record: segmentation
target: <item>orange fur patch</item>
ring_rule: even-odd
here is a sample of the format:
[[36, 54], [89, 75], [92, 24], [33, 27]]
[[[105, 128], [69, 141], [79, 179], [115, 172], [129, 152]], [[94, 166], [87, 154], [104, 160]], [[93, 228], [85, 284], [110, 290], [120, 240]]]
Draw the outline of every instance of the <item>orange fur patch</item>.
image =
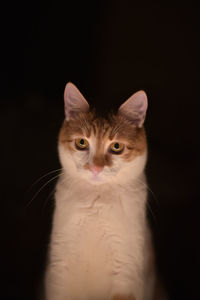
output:
[[95, 136], [97, 140], [97, 150], [94, 156], [94, 165], [101, 166], [112, 166], [112, 159], [115, 154], [108, 153], [104, 153], [104, 145], [106, 141], [118, 141], [124, 143], [126, 147], [125, 151], [119, 154], [124, 160], [129, 161], [133, 160], [136, 156], [140, 155], [145, 151], [146, 147], [146, 137], [144, 128], [139, 128], [129, 121], [120, 115], [113, 115], [106, 119], [101, 118], [97, 117], [94, 112], [90, 112], [86, 113], [78, 113], [74, 118], [69, 121], [64, 121], [59, 135], [59, 143], [62, 143], [67, 148], [71, 151], [77, 151], [74, 146], [74, 138], [78, 136], [87, 138], [91, 136], [91, 134]]
[[136, 300], [136, 298], [132, 295], [127, 295], [118, 294], [114, 295], [111, 299], [112, 300]]

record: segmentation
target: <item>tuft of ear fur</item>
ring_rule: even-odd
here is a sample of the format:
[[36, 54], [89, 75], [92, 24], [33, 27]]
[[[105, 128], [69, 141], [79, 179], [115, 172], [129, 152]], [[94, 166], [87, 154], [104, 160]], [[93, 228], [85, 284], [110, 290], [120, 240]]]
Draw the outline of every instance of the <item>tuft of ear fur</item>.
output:
[[146, 114], [147, 107], [148, 105], [147, 96], [145, 92], [141, 90], [135, 93], [119, 107], [118, 114], [122, 115], [129, 120], [135, 124], [136, 126], [141, 128], [144, 122]]
[[89, 105], [85, 98], [84, 97], [80, 92], [76, 86], [70, 82], [69, 81], [66, 85], [64, 93], [65, 112], [65, 116], [67, 121], [77, 113], [82, 112], [87, 112], [89, 109]]

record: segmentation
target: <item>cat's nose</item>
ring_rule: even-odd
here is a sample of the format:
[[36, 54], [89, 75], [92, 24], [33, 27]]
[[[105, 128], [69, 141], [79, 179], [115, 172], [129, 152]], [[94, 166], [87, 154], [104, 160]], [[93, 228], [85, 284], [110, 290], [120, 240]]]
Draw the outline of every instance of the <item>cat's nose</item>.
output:
[[95, 174], [96, 174], [100, 173], [103, 169], [105, 167], [101, 166], [93, 165], [89, 167], [90, 171], [91, 171]]

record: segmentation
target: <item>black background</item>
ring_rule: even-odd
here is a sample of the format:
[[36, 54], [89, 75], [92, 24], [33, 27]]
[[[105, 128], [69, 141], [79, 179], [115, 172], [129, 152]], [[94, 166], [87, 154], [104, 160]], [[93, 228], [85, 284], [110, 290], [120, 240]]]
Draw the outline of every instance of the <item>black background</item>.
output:
[[149, 106], [146, 124], [149, 147], [149, 159], [147, 167], [148, 181], [154, 197], [150, 191], [149, 202], [149, 214], [154, 236], [159, 271], [166, 286], [171, 299], [199, 299], [200, 246], [199, 235], [200, 222], [199, 153], [200, 149], [199, 134], [199, 111], [200, 107], [199, 88], [199, 10], [190, 2], [170, 5], [158, 2], [114, 1], [95, 1], [91, 2], [65, 1], [65, 5], [56, 2], [45, 4], [29, 1], [22, 3], [17, 1], [8, 3], [1, 8], [1, 107], [0, 114], [1, 142], [1, 230], [0, 299], [35, 299], [38, 288], [44, 269], [53, 208], [52, 192], [54, 187], [55, 179], [45, 185], [57, 173], [52, 173], [32, 185], [39, 178], [50, 171], [59, 168], [57, 153], [57, 133], [64, 117], [63, 106], [63, 93], [66, 82], [71, 81], [75, 83], [90, 103], [102, 111], [117, 107], [133, 93], [142, 88], [148, 93]]

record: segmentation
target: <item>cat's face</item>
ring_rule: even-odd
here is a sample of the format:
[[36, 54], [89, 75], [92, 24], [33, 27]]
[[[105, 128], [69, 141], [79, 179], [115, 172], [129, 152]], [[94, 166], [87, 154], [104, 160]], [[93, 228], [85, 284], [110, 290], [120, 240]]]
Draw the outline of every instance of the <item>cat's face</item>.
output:
[[[59, 153], [62, 166], [67, 173], [69, 177], [73, 178], [86, 180], [92, 184], [101, 184], [113, 181], [120, 182], [135, 178], [143, 171], [146, 160], [146, 139], [144, 129], [142, 126], [144, 116], [141, 111], [138, 114], [136, 110], [131, 113], [130, 103], [128, 103], [129, 107], [125, 107], [121, 106], [117, 115], [112, 115], [108, 120], [96, 117], [95, 113], [89, 111], [89, 107], [86, 101], [80, 93], [72, 84], [67, 84], [65, 92], [65, 100], [66, 118], [61, 129], [59, 137]], [[143, 108], [140, 104], [139, 109]]]

